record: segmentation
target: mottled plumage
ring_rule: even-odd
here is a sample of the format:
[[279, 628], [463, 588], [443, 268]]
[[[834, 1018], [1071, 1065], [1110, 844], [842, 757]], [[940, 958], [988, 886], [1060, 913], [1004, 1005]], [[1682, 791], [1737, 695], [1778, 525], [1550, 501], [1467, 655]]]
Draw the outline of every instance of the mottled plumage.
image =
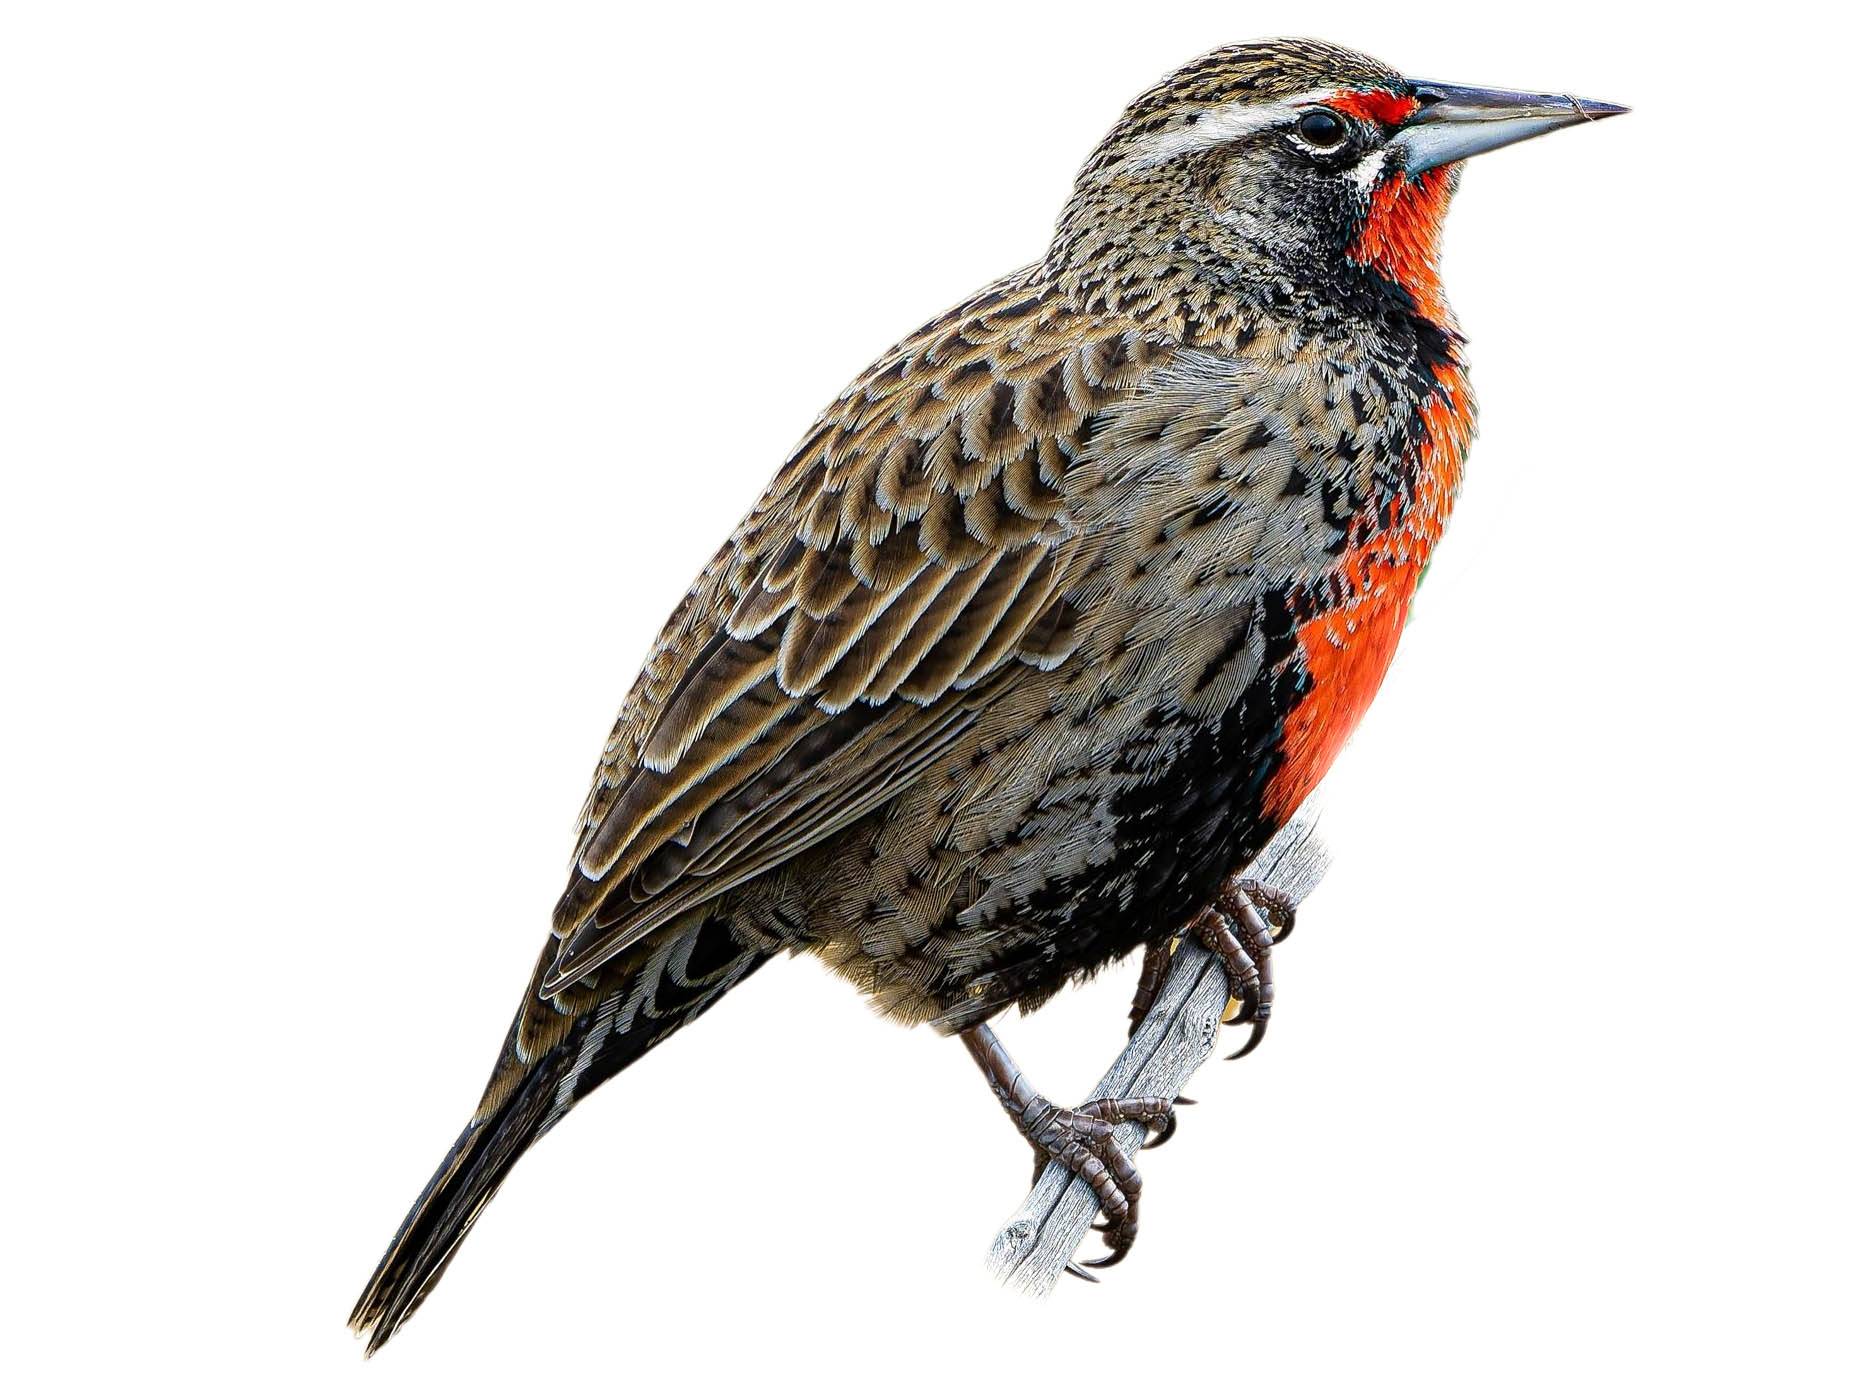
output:
[[[1393, 140], [1427, 95], [1384, 65], [1326, 44], [1294, 42], [1228, 48], [1190, 65], [1136, 101], [1084, 167], [1048, 254], [903, 339], [828, 407], [666, 626], [606, 745], [555, 924], [477, 1117], [401, 1233], [355, 1316], [378, 1344], [407, 1316], [515, 1156], [583, 1096], [781, 950], [814, 951], [898, 1020], [966, 1031], [1011, 1005], [1036, 1006], [1071, 978], [1182, 931], [1292, 813], [1326, 769], [1384, 674], [1421, 572], [1450, 512], [1474, 414], [1456, 330], [1436, 282], [1436, 237], [1457, 166], [1402, 173]], [[1340, 151], [1301, 141], [1298, 113], [1320, 105], [1349, 131]]]

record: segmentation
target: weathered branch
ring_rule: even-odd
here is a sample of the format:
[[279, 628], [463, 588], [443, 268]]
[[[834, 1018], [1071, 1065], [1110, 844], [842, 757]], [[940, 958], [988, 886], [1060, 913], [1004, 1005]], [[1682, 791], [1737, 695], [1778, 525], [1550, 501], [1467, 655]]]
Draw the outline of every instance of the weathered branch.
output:
[[[1174, 1098], [1215, 1048], [1228, 998], [1225, 973], [1213, 955], [1195, 941], [1181, 941], [1158, 999], [1131, 1040], [1089, 1098], [1146, 1095]], [[1024, 1203], [996, 1236], [989, 1258], [989, 1270], [1005, 1284], [1036, 1296], [1051, 1291], [1087, 1236], [1097, 1215], [1097, 1202], [1089, 1186], [1055, 1163], [1044, 1169]], [[1310, 821], [1298, 820], [1284, 828], [1255, 861], [1247, 874], [1301, 901], [1328, 870], [1328, 856]], [[1133, 1124], [1117, 1128], [1116, 1141], [1126, 1155], [1133, 1156], [1143, 1140], [1145, 1130]]]

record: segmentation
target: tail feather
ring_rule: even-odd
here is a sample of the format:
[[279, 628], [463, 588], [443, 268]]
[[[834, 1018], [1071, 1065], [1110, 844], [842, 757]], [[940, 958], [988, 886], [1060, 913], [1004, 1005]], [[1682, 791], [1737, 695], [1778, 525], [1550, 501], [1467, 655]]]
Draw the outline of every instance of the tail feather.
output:
[[571, 1053], [565, 1045], [556, 1048], [528, 1074], [514, 1095], [489, 1118], [475, 1121], [464, 1130], [406, 1217], [350, 1317], [350, 1327], [366, 1337], [369, 1356], [385, 1344], [420, 1305], [442, 1275], [473, 1223], [507, 1176], [516, 1161], [551, 1125], [551, 1103]]
[[[565, 1032], [550, 1032], [554, 1043], [528, 1063], [519, 1060], [526, 1019], [520, 1014], [479, 1114], [464, 1130], [409, 1212], [351, 1314], [349, 1324], [373, 1355], [411, 1317], [443, 1274], [467, 1233], [525, 1151], [589, 1093], [705, 1010], [767, 959], [767, 947], [741, 945], [723, 922], [708, 919], [604, 969]], [[535, 999], [542, 1012], [555, 1007]]]

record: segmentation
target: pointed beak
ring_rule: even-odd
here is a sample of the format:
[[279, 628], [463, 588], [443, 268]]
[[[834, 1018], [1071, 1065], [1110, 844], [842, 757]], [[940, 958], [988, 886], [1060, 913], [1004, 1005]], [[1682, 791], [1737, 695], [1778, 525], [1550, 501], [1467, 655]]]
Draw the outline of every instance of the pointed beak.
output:
[[1626, 112], [1628, 107], [1554, 94], [1535, 94], [1416, 81], [1412, 88], [1422, 107], [1405, 121], [1389, 145], [1401, 155], [1407, 175], [1416, 176], [1431, 169], [1566, 127], [1595, 121]]

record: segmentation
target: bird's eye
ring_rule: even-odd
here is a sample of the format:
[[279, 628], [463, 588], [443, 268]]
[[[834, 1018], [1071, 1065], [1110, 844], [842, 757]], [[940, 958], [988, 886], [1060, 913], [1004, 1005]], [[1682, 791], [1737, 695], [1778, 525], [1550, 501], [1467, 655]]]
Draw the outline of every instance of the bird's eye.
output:
[[1332, 111], [1320, 107], [1306, 112], [1298, 119], [1295, 129], [1300, 139], [1311, 148], [1320, 151], [1331, 151], [1342, 145], [1348, 136], [1348, 129], [1344, 121]]

